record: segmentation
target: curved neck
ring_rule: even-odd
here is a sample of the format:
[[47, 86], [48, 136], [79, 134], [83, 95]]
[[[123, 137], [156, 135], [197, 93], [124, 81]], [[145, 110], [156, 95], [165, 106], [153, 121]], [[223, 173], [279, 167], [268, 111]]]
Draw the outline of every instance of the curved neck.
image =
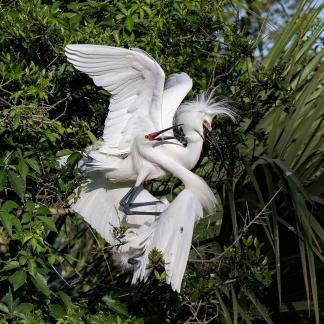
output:
[[185, 135], [187, 142], [187, 144], [185, 148], [185, 154], [182, 155], [181, 158], [182, 163], [186, 168], [190, 170], [195, 167], [200, 157], [203, 145], [203, 138], [196, 132], [189, 132], [185, 134]]
[[161, 151], [155, 149], [151, 146], [147, 145], [138, 145], [139, 152], [143, 158], [159, 166], [169, 173], [178, 178], [185, 184], [185, 188], [195, 193], [200, 201], [204, 208], [210, 211], [213, 211], [215, 206], [216, 201], [213, 193], [209, 187], [203, 179], [190, 171], [184, 167], [180, 163], [176, 163], [173, 159], [171, 159], [165, 154], [161, 153]]

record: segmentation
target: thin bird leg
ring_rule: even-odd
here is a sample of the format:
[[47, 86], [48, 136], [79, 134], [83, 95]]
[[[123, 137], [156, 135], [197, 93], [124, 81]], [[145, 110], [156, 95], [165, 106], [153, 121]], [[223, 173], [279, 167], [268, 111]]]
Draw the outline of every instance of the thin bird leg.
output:
[[130, 209], [142, 206], [155, 205], [162, 202], [158, 201], [146, 202], [134, 203], [134, 201], [136, 197], [141, 190], [141, 187], [137, 186], [135, 186], [131, 188], [121, 200], [120, 203], [120, 207], [121, 211], [125, 213], [127, 215], [150, 215], [157, 216], [161, 214], [160, 212], [154, 212], [136, 211]]
[[136, 203], [132, 203], [131, 202], [130, 207], [138, 207], [152, 205], [156, 205], [163, 202], [159, 201], [158, 199], [157, 201], [145, 202]]
[[134, 198], [134, 192], [135, 194], [139, 187], [137, 187], [133, 186], [120, 201], [120, 206], [124, 206], [128, 205], [130, 200], [133, 198]]

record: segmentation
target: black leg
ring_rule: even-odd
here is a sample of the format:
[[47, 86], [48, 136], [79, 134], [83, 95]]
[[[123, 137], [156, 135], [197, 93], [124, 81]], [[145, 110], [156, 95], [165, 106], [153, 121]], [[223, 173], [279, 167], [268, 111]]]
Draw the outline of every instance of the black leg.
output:
[[153, 205], [161, 204], [163, 202], [158, 200], [157, 201], [145, 202], [135, 203], [131, 203], [130, 206], [131, 207], [135, 208], [136, 207], [146, 206]]
[[140, 187], [135, 187], [132, 187], [120, 201], [120, 206], [124, 206], [129, 204], [133, 199], [134, 201], [134, 199], [139, 188]]
[[161, 214], [160, 212], [155, 212], [135, 211], [131, 210], [131, 208], [135, 208], [137, 207], [144, 206], [155, 205], [162, 202], [158, 201], [146, 202], [135, 203], [133, 202], [138, 194], [141, 190], [141, 187], [135, 187], [135, 186], [131, 188], [121, 200], [120, 203], [120, 207], [121, 211], [125, 213], [127, 215], [150, 215], [157, 216]]

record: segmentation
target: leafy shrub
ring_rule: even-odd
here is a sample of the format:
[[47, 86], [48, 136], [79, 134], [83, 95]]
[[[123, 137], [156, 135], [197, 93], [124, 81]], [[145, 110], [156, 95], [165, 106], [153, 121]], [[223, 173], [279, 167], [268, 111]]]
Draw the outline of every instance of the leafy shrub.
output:
[[[0, 123], [1, 145], [0, 171], [0, 318], [2, 322], [37, 323], [49, 322], [66, 323], [132, 323], [177, 321], [208, 319], [235, 323], [261, 318], [271, 323], [269, 308], [273, 319], [280, 318], [280, 302], [298, 302], [301, 310], [313, 307], [317, 323], [320, 317], [316, 270], [323, 258], [321, 251], [324, 236], [321, 212], [323, 208], [323, 136], [322, 131], [323, 111], [320, 101], [323, 89], [318, 86], [322, 80], [321, 52], [314, 45], [322, 30], [322, 24], [315, 20], [321, 8], [312, 7], [312, 1], [303, 1], [291, 19], [272, 40], [273, 45], [263, 59], [254, 52], [263, 44], [262, 34], [254, 35], [255, 26], [262, 23], [256, 7], [236, 1], [234, 7], [227, 2], [167, 0], [163, 1], [138, 0], [122, 1], [22, 1], [3, 1], [0, 5], [0, 97], [1, 111]], [[214, 124], [218, 147], [209, 148], [196, 171], [208, 180], [219, 200], [219, 212], [204, 219], [197, 228], [182, 295], [176, 295], [164, 282], [163, 271], [158, 270], [148, 283], [130, 286], [129, 274], [120, 274], [113, 264], [108, 246], [76, 215], [70, 213], [68, 202], [73, 198], [82, 178], [73, 171], [85, 147], [94, 143], [101, 134], [110, 95], [93, 85], [88, 77], [76, 71], [66, 60], [63, 53], [64, 46], [70, 43], [106, 44], [127, 47], [140, 47], [154, 56], [167, 73], [185, 71], [195, 80], [192, 94], [208, 87], [217, 87], [215, 94], [226, 96], [239, 113], [240, 119], [236, 126], [221, 120]], [[162, 179], [152, 183], [151, 188], [156, 195], [180, 191], [182, 186], [173, 179]], [[67, 166], [58, 170], [57, 157], [70, 153]], [[288, 288], [285, 284], [293, 274], [298, 276], [300, 284]], [[234, 19], [237, 9], [242, 7], [248, 14]], [[300, 294], [289, 297], [293, 288]]]

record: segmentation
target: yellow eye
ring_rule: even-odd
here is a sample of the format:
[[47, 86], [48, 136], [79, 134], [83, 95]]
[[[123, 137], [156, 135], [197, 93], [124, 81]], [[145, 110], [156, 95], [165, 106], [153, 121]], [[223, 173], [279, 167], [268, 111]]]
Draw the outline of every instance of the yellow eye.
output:
[[209, 124], [207, 120], [205, 118], [203, 121], [203, 124], [206, 124], [204, 125]]
[[145, 135], [145, 139], [148, 139], [150, 137], [147, 135]]

